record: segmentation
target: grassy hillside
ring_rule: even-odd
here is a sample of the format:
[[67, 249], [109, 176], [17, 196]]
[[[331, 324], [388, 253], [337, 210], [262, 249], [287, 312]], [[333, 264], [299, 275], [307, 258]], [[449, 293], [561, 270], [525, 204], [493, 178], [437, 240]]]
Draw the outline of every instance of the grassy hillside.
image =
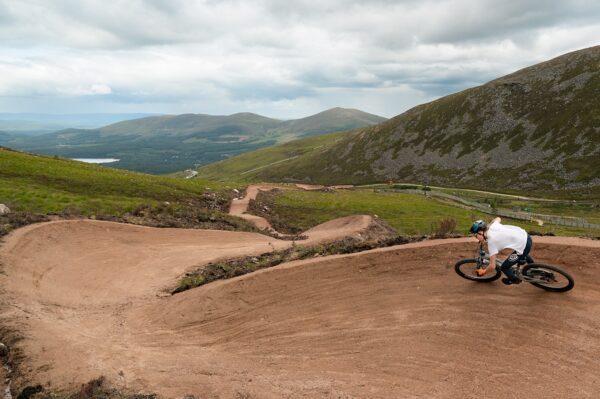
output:
[[281, 143], [302, 137], [306, 137], [328, 133], [346, 131], [366, 126], [374, 125], [385, 121], [385, 118], [354, 109], [335, 108], [301, 119], [287, 121], [283, 122], [278, 126], [270, 130], [267, 134], [274, 136], [279, 137], [277, 141]]
[[228, 126], [232, 129], [235, 127], [237, 133], [254, 135], [262, 133], [266, 130], [278, 125], [281, 121], [250, 113], [240, 113], [227, 116], [220, 116], [197, 114], [167, 115], [130, 120], [117, 123], [98, 129], [104, 135], [119, 135], [128, 134], [145, 136], [164, 135], [178, 135], [195, 133], [200, 132], [210, 132], [221, 129]]
[[[372, 190], [340, 190], [329, 192], [294, 190], [286, 190], [273, 193], [261, 193], [254, 208], [272, 221], [273, 225], [280, 229], [293, 233], [304, 231], [319, 224], [337, 217], [359, 214], [376, 215], [392, 227], [401, 235], [427, 235], [445, 233], [452, 233], [466, 235], [473, 219], [491, 220], [494, 216], [474, 210], [460, 208], [452, 204], [438, 199], [417, 194], [384, 192], [379, 192]], [[506, 223], [520, 226], [531, 232], [560, 235], [587, 236], [600, 237], [600, 230], [586, 229], [548, 224], [541, 226], [536, 223], [503, 218]], [[558, 210], [550, 206], [554, 214]], [[452, 222], [448, 231], [448, 220]], [[269, 209], [266, 214], [262, 209]]]
[[233, 158], [204, 166], [197, 169], [201, 178], [213, 180], [227, 180], [243, 182], [246, 181], [256, 181], [262, 179], [269, 170], [276, 170], [283, 165], [303, 155], [331, 145], [349, 133], [343, 132], [312, 137], [279, 145], [269, 147], [259, 150], [246, 153]]
[[0, 136], [0, 145], [26, 150], [30, 152], [72, 158], [115, 158], [121, 160], [109, 166], [151, 173], [170, 173], [214, 162], [257, 149], [303, 137], [366, 126], [381, 122], [383, 118], [356, 110], [336, 108], [305, 118], [289, 121], [282, 121], [248, 113], [240, 113], [227, 116], [219, 116], [195, 114], [156, 116], [121, 122], [97, 129], [69, 129], [36, 137], [14, 136]]
[[[478, 189], [500, 188], [508, 192], [574, 197], [600, 198], [600, 76], [600, 46], [571, 53], [522, 70], [480, 86], [414, 108], [384, 123], [362, 129], [339, 140], [272, 167], [265, 167], [254, 177], [258, 180], [297, 181], [330, 184], [367, 184], [376, 182], [405, 181]], [[227, 162], [237, 163], [235, 158]]]
[[89, 216], [107, 215], [120, 216], [144, 207], [160, 207], [169, 212], [175, 212], [186, 207], [196, 207], [217, 212], [229, 202], [229, 186], [197, 179], [189, 180], [155, 176], [117, 170], [53, 157], [37, 156], [0, 147], [0, 203], [6, 204], [12, 211], [42, 214], [59, 214]]

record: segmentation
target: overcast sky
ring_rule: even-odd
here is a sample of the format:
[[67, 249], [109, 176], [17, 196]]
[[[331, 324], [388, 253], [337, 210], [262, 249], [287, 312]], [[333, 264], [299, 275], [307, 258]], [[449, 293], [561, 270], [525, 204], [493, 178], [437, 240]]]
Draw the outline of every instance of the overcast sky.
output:
[[526, 1], [498, 0], [298, 0], [0, 0], [0, 112], [84, 113], [95, 112], [125, 112], [229, 114], [239, 112], [253, 112], [282, 119], [303, 117], [337, 106], [359, 109], [390, 118], [416, 105], [471, 87], [567, 52], [600, 44], [600, 0], [532, 0]]

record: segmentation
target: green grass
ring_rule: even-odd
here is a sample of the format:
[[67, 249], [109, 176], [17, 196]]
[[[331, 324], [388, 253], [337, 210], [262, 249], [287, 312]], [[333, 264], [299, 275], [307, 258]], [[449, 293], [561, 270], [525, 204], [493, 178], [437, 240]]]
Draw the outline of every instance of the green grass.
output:
[[253, 181], [260, 180], [260, 175], [265, 169], [270, 167], [281, 168], [287, 163], [297, 157], [322, 147], [330, 145], [343, 137], [348, 132], [342, 132], [313, 137], [301, 140], [297, 140], [280, 145], [270, 147], [240, 155], [227, 160], [222, 161], [202, 167], [198, 169], [199, 177], [214, 180], [245, 181]]
[[[503, 210], [529, 212], [566, 218], [572, 217], [585, 219], [589, 223], [600, 224], [600, 201], [591, 199], [581, 200], [566, 200], [547, 198], [535, 198], [531, 197], [527, 199], [516, 198], [511, 194], [507, 194], [495, 192], [482, 192], [457, 188], [441, 187], [433, 187], [434, 190], [459, 197], [467, 201], [485, 204], [495, 203], [498, 208]], [[396, 183], [391, 185], [387, 184], [380, 184], [365, 186], [365, 188], [374, 189], [421, 189], [423, 186], [417, 184], [407, 183]]]
[[457, 231], [467, 231], [473, 218], [485, 217], [482, 213], [456, 208], [426, 197], [414, 194], [392, 193], [381, 193], [370, 191], [353, 191], [339, 190], [333, 193], [297, 191], [285, 191], [276, 197], [274, 212], [280, 216], [284, 216], [293, 225], [297, 225], [300, 229], [305, 230], [319, 224], [338, 217], [360, 214], [376, 215], [395, 229], [402, 235], [408, 235], [431, 234], [433, 225], [448, 217], [454, 218], [457, 222]]
[[596, 200], [585, 200], [581, 201], [573, 200], [559, 200], [538, 198], [524, 199], [514, 198], [508, 195], [497, 193], [483, 193], [457, 189], [447, 188], [436, 188], [436, 190], [451, 194], [472, 202], [488, 203], [494, 199], [498, 208], [513, 211], [529, 211], [534, 213], [561, 217], [566, 218], [571, 217], [584, 219], [590, 223], [600, 224], [600, 201]]
[[228, 185], [197, 179], [186, 180], [169, 177], [162, 177], [118, 170], [54, 157], [38, 156], [0, 148], [0, 203], [6, 204], [11, 210], [47, 214], [68, 211], [86, 216], [97, 214], [106, 214], [117, 215], [129, 211], [142, 204], [154, 205], [160, 202], [182, 202], [198, 200], [207, 191], [216, 191], [226, 189]]
[[[288, 190], [275, 195], [272, 212], [281, 220], [292, 226], [304, 231], [316, 225], [338, 217], [360, 214], [376, 215], [395, 229], [401, 235], [410, 235], [433, 234], [441, 221], [447, 218], [453, 218], [456, 222], [456, 233], [466, 234], [473, 220], [478, 219], [491, 220], [493, 216], [473, 210], [462, 209], [422, 195], [414, 194], [379, 192], [371, 191], [341, 190], [331, 193]], [[557, 235], [600, 236], [600, 232], [561, 226], [546, 225], [542, 226], [532, 223], [504, 218], [505, 223], [521, 226], [527, 230], [542, 233], [552, 233]]]

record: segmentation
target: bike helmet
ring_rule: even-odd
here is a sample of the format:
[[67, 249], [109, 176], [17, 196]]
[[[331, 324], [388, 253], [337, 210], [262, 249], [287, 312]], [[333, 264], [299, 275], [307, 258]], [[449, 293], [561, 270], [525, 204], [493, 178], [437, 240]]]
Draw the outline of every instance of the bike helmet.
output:
[[470, 233], [472, 234], [476, 234], [480, 231], [485, 230], [487, 229], [487, 225], [484, 221], [480, 220], [474, 221], [470, 229]]

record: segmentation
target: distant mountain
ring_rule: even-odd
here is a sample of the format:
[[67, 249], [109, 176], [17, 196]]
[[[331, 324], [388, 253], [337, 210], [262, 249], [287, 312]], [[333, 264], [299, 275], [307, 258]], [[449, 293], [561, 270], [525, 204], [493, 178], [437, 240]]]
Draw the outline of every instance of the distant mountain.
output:
[[388, 119], [354, 109], [346, 109], [338, 107], [324, 111], [315, 115], [300, 119], [285, 121], [271, 131], [274, 132], [302, 132], [303, 137], [339, 131], [345, 131], [361, 127], [374, 125], [383, 122]]
[[280, 120], [273, 119], [250, 113], [240, 113], [227, 116], [219, 116], [196, 114], [169, 115], [144, 118], [120, 122], [98, 129], [102, 134], [135, 135], [149, 136], [156, 135], [183, 135], [204, 133], [204, 136], [215, 136], [229, 133], [243, 135], [251, 135], [264, 134], [264, 132], [281, 124]]
[[53, 132], [67, 128], [95, 128], [125, 120], [140, 118], [153, 114], [134, 113], [122, 114], [100, 113], [76, 114], [52, 114], [30, 113], [0, 113], [0, 129], [9, 133], [14, 133], [35, 135]]
[[120, 122], [96, 129], [68, 129], [34, 137], [0, 137], [0, 145], [37, 153], [74, 158], [115, 158], [121, 160], [110, 166], [151, 173], [169, 173], [210, 163], [253, 150], [303, 137], [375, 124], [387, 119], [355, 110], [336, 108], [310, 117], [289, 121], [283, 121], [249, 113], [240, 113], [224, 116], [193, 114], [154, 116]]
[[[274, 149], [264, 150], [200, 169], [200, 174], [222, 170], [235, 170], [235, 163], [246, 163], [250, 156], [254, 161], [250, 171], [246, 170], [243, 175], [247, 179], [278, 181], [297, 181], [318, 183], [355, 184], [394, 181], [403, 181], [484, 189], [536, 193], [563, 191], [574, 197], [600, 197], [600, 67], [600, 45], [567, 54], [549, 61], [529, 67], [481, 86], [469, 89], [414, 108], [384, 123], [358, 130], [307, 151], [302, 141], [297, 144], [303, 153], [283, 161], [285, 154], [293, 153], [294, 143], [288, 143], [285, 153], [280, 151], [280, 157], [273, 157]], [[266, 159], [260, 164], [261, 153]], [[224, 179], [237, 177], [221, 175]]]

